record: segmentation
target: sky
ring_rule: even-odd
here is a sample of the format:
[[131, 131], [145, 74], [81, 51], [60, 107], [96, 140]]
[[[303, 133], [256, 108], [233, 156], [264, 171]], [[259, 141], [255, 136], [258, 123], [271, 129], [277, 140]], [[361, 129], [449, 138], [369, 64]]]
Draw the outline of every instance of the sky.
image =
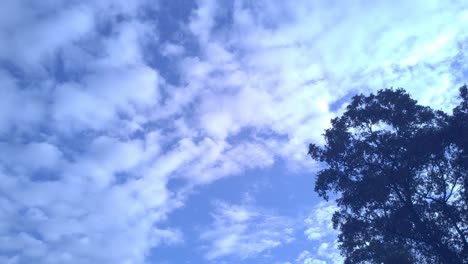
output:
[[461, 0], [369, 1], [281, 0], [132, 0], [68, 0], [2, 0], [0, 7], [0, 263], [11, 264], [42, 263], [49, 264], [143, 264], [214, 263], [333, 264], [342, 262], [337, 246], [337, 233], [329, 222], [336, 205], [321, 200], [314, 192], [315, 173], [322, 167], [307, 156], [308, 143], [322, 144], [322, 131], [330, 126], [330, 119], [340, 114], [353, 95], [359, 93], [367, 94], [388, 87], [403, 87], [421, 104], [448, 111], [456, 104], [458, 88], [466, 82], [468, 75], [468, 2]]

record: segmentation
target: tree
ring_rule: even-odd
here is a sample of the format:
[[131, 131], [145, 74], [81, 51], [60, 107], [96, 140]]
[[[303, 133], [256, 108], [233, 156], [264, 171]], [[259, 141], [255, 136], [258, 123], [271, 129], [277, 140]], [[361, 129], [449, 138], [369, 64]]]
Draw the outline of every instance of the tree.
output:
[[[468, 169], [468, 89], [467, 85], [460, 88], [460, 96], [462, 100], [460, 104], [454, 109], [449, 128], [450, 142], [455, 143], [459, 147], [461, 151], [457, 157], [457, 161], [466, 169]], [[468, 199], [468, 178], [465, 178], [465, 201], [466, 203]]]
[[454, 111], [453, 116], [418, 104], [402, 89], [393, 90], [389, 89], [381, 90], [376, 94], [354, 96], [350, 104], [343, 115], [332, 120], [332, 127], [324, 132], [325, 146], [313, 144], [309, 145], [309, 154], [313, 159], [323, 163], [326, 167], [318, 173], [314, 190], [327, 201], [332, 195], [340, 209], [334, 213], [332, 220], [335, 228], [341, 230], [338, 239], [341, 251], [345, 258], [345, 263], [468, 263], [468, 189], [467, 143], [468, 133], [468, 94], [466, 85], [459, 90], [463, 101]]

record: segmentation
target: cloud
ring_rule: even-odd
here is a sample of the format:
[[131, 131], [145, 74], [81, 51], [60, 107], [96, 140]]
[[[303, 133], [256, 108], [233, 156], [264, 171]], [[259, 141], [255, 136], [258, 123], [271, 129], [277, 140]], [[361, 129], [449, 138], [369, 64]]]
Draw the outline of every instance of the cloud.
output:
[[[28, 144], [16, 152], [26, 151], [31, 155], [31, 148], [35, 149], [35, 153], [42, 154], [36, 163], [26, 163], [19, 170], [11, 172], [7, 167], [3, 167], [0, 177], [3, 183], [1, 189], [3, 195], [1, 201], [5, 206], [1, 217], [7, 221], [0, 227], [0, 235], [5, 243], [10, 243], [10, 247], [2, 247], [2, 252], [23, 264], [34, 260], [45, 263], [93, 263], [97, 261], [108, 263], [140, 263], [144, 260], [145, 252], [154, 246], [164, 243], [175, 243], [181, 241], [181, 235], [175, 231], [154, 228], [154, 223], [166, 217], [166, 213], [171, 210], [171, 206], [179, 206], [177, 199], [166, 189], [167, 177], [152, 174], [151, 170], [157, 169], [148, 165], [149, 159], [154, 158], [153, 148], [145, 148], [145, 142], [138, 140], [124, 142], [106, 137], [101, 137], [94, 140], [86, 153], [75, 156], [76, 160], [72, 161], [66, 160], [58, 173], [59, 179], [37, 181], [25, 176], [30, 174], [32, 169], [38, 166], [48, 166], [61, 159], [56, 149], [45, 143]], [[128, 173], [123, 180], [118, 180], [119, 173]], [[21, 166], [21, 162], [17, 161], [12, 164]]]
[[246, 170], [254, 168], [263, 168], [271, 166], [274, 162], [273, 156], [266, 148], [264, 144], [258, 143], [247, 143], [231, 145], [224, 142], [214, 141], [207, 138], [200, 143], [197, 148], [199, 154], [186, 166], [182, 167], [181, 175], [187, 177], [193, 182], [197, 184], [206, 184], [222, 177], [238, 174]]
[[[17, 11], [20, 16], [24, 14], [27, 16], [19, 22], [17, 19], [7, 18], [6, 28], [0, 26], [0, 36], [6, 40], [0, 47], [0, 58], [7, 59], [12, 57], [20, 62], [27, 67], [34, 67], [43, 62], [41, 61], [44, 57], [53, 55], [54, 51], [62, 46], [78, 40], [84, 35], [92, 30], [93, 22], [93, 17], [92, 10], [85, 6], [78, 6], [69, 9], [43, 10], [47, 12], [45, 16], [36, 10], [27, 8], [25, 3], [18, 2], [17, 4], [13, 4], [13, 10], [6, 8], [11, 12]], [[6, 14], [8, 18], [15, 14]], [[16, 30], [11, 32], [12, 27]], [[22, 10], [26, 10], [25, 14]]]
[[[131, 134], [141, 130], [150, 118], [150, 113], [159, 102], [159, 87], [164, 81], [155, 70], [145, 64], [142, 51], [142, 42], [151, 38], [151, 26], [129, 19], [116, 26], [111, 22], [117, 14], [130, 17], [134, 14], [130, 7], [117, 2], [87, 3], [64, 5], [52, 1], [30, 6], [19, 3], [9, 7], [21, 20], [7, 15], [0, 27], [0, 36], [13, 31], [17, 33], [11, 37], [4, 37], [8, 42], [0, 47], [0, 57], [3, 63], [0, 78], [3, 93], [0, 126], [2, 153], [0, 157], [0, 177], [3, 183], [0, 189], [1, 217], [0, 236], [2, 263], [143, 263], [150, 248], [163, 244], [172, 244], [182, 242], [182, 235], [174, 228], [161, 228], [155, 225], [166, 219], [167, 213], [182, 205], [180, 195], [169, 191], [166, 186], [171, 169], [161, 162], [154, 166], [154, 161], [164, 159], [161, 149], [162, 140], [156, 129], [142, 133], [137, 139]], [[98, 24], [107, 20], [114, 28], [108, 36], [98, 32]], [[97, 48], [101, 48], [98, 53], [93, 53]], [[62, 59], [64, 63], [54, 63]]]
[[209, 228], [201, 234], [201, 239], [207, 242], [205, 258], [212, 260], [224, 257], [232, 256], [242, 260], [251, 257], [256, 257], [262, 254], [266, 254], [270, 250], [274, 248], [290, 242], [294, 239], [292, 236], [293, 231], [290, 221], [286, 218], [265, 212], [260, 208], [255, 208], [248, 205], [235, 205], [218, 202], [213, 217], [213, 222]]
[[[0, 69], [0, 85], [2, 88], [2, 95], [0, 99], [1, 108], [0, 115], [0, 135], [4, 135], [12, 130], [28, 131], [33, 127], [38, 125], [45, 115], [44, 104], [42, 100], [45, 96], [36, 90], [22, 90], [19, 86], [18, 81], [8, 73]], [[21, 112], [17, 109], [21, 105]]]
[[[106, 130], [113, 129], [117, 125], [122, 125], [127, 126], [130, 131], [140, 129], [141, 123], [147, 121], [147, 117], [140, 114], [141, 111], [148, 111], [158, 104], [158, 87], [160, 78], [157, 72], [152, 69], [145, 66], [125, 67], [127, 68], [113, 69], [97, 70], [91, 75], [86, 77], [79, 83], [65, 83], [58, 86], [55, 91], [53, 109], [53, 117], [60, 129], [65, 131], [71, 129], [80, 131], [89, 129], [96, 130]], [[134, 90], [138, 90], [137, 94]]]
[[25, 171], [36, 171], [40, 169], [49, 169], [51, 170], [59, 168], [63, 162], [62, 154], [58, 148], [53, 145], [46, 142], [33, 142], [26, 144], [14, 144], [0, 143], [0, 147], [3, 151], [0, 154], [0, 162], [6, 167], [8, 167], [13, 170], [22, 169]]
[[[441, 108], [449, 108], [456, 93], [457, 79], [460, 69], [452, 69], [449, 58], [454, 59], [461, 50], [456, 44], [467, 38], [466, 31], [459, 27], [466, 16], [457, 2], [448, 6], [435, 2], [420, 9], [420, 3], [404, 4], [400, 10], [385, 3], [364, 4], [355, 0], [343, 6], [333, 5], [322, 2], [311, 3], [280, 4], [264, 1], [255, 4], [239, 1], [232, 7], [209, 1], [199, 1], [197, 11], [193, 12], [189, 25], [200, 46], [201, 53], [196, 57], [184, 58], [181, 62], [182, 78], [189, 84], [182, 89], [188, 96], [183, 104], [200, 101], [196, 118], [199, 131], [203, 134], [222, 141], [253, 127], [254, 134], [266, 131], [285, 136], [270, 143], [272, 153], [289, 161], [305, 164], [305, 156], [298, 154], [298, 150], [311, 141], [321, 142], [321, 132], [329, 125], [329, 121], [340, 108], [339, 103], [351, 94], [359, 92], [366, 92], [390, 86], [404, 86], [422, 103], [435, 105]], [[225, 9], [229, 9], [225, 24], [213, 25]], [[401, 18], [402, 10], [417, 12], [415, 16]], [[429, 21], [424, 19], [429, 12], [436, 19]], [[428, 53], [438, 54], [429, 57], [420, 55]]]
[[332, 223], [331, 221], [333, 214], [337, 209], [336, 205], [329, 203], [321, 202], [316, 205], [310, 215], [304, 220], [306, 228], [304, 234], [308, 240], [319, 242], [318, 247], [316, 246], [313, 253], [307, 250], [303, 251], [296, 260], [297, 263], [302, 263], [306, 264], [313, 263], [342, 263], [343, 259], [339, 253], [337, 241], [337, 237], [338, 231], [333, 229]]
[[313, 211], [304, 221], [307, 226], [307, 231], [306, 229], [305, 234], [309, 240], [319, 240], [327, 236], [332, 236], [336, 235], [336, 231], [333, 228], [331, 220], [334, 212], [337, 210], [337, 207], [332, 204], [327, 204], [323, 202], [315, 206]]
[[300, 253], [296, 260], [296, 263], [305, 264], [326, 264], [327, 262], [322, 260], [316, 259], [309, 251], [305, 250]]
[[162, 48], [162, 54], [169, 57], [172, 56], [182, 56], [185, 51], [184, 47], [173, 43], [166, 43]]
[[308, 264], [334, 264], [343, 263], [343, 258], [339, 252], [337, 240], [338, 231], [333, 229], [331, 219], [334, 213], [337, 209], [336, 205], [330, 203], [320, 202], [315, 205], [310, 214], [304, 221], [304, 227], [305, 229], [304, 234], [310, 245], [307, 249], [300, 252], [294, 261], [289, 262], [287, 263]]
[[321, 243], [316, 253], [312, 253], [307, 250], [302, 251], [295, 260], [294, 264], [295, 263], [300, 264], [336, 264], [343, 263], [343, 258], [336, 252], [337, 250], [336, 246], [331, 249], [328, 243]]
[[[183, 206], [192, 188], [211, 183], [223, 177], [242, 174], [252, 169], [270, 167], [278, 161], [285, 161], [297, 170], [314, 168], [305, 155], [308, 142], [320, 142], [322, 132], [352, 94], [371, 91], [388, 86], [402, 86], [423, 103], [449, 110], [457, 92], [456, 88], [466, 77], [466, 70], [467, 6], [463, 1], [400, 1], [396, 3], [351, 1], [338, 5], [323, 1], [236, 1], [232, 3], [205, 0], [197, 1], [194, 9], [168, 15], [177, 21], [173, 40], [160, 33], [161, 22], [158, 4], [141, 1], [95, 1], [65, 2], [49, 0], [45, 1], [5, 1], [0, 9], [0, 85], [0, 182], [0, 263], [144, 263], [151, 248], [163, 245], [180, 245], [186, 237], [167, 221], [170, 212]], [[277, 215], [259, 205], [217, 203], [210, 228], [201, 234], [207, 259], [214, 260], [235, 256], [240, 260], [268, 253], [294, 239], [288, 218]], [[330, 229], [329, 218], [332, 208], [321, 203], [307, 219], [305, 237], [313, 241], [320, 239], [321, 244], [311, 248], [295, 261], [332, 261], [336, 256], [335, 232]], [[167, 187], [172, 179], [183, 179], [182, 187]]]
[[183, 242], [183, 235], [179, 230], [171, 229], [157, 229], [153, 230], [154, 235], [154, 239], [156, 239], [157, 240], [152, 243], [156, 246], [162, 243], [169, 244], [169, 245], [178, 244]]
[[[299, 146], [309, 140], [318, 140], [321, 131], [329, 125], [328, 121], [335, 113], [329, 107], [351, 93], [374, 90], [388, 86], [404, 86], [424, 103], [446, 108], [456, 93], [457, 79], [453, 76], [461, 69], [452, 69], [448, 58], [454, 58], [460, 50], [457, 44], [467, 38], [465, 30], [460, 27], [466, 16], [457, 2], [447, 6], [435, 1], [421, 8], [420, 2], [405, 3], [401, 8], [381, 2], [365, 4], [357, 1], [348, 2], [345, 6], [331, 5], [320, 2], [309, 4], [305, 2], [279, 5], [264, 0], [254, 4], [238, 1], [231, 12], [231, 23], [226, 24], [224, 29], [213, 29], [210, 21], [216, 20], [217, 13], [212, 10], [223, 9], [210, 2], [199, 2], [199, 11], [189, 24], [204, 29], [193, 32], [198, 36], [203, 55], [197, 65], [204, 65], [203, 75], [198, 74], [195, 82], [202, 82], [211, 92], [202, 98], [200, 128], [209, 135], [218, 138], [225, 138], [238, 133], [245, 127], [268, 128], [279, 134], [287, 134], [292, 140], [287, 143]], [[276, 150], [285, 157], [290, 157], [291, 152]], [[408, 17], [400, 10], [406, 10], [416, 15]], [[427, 14], [432, 14], [433, 20], [426, 21]], [[435, 54], [429, 57], [421, 54]], [[431, 93], [421, 92], [430, 89]]]
[[199, 0], [198, 3], [198, 8], [192, 13], [191, 22], [189, 25], [189, 29], [195, 34], [203, 41], [206, 41], [210, 36], [212, 28], [215, 26], [215, 19], [217, 6], [216, 1], [210, 0]]

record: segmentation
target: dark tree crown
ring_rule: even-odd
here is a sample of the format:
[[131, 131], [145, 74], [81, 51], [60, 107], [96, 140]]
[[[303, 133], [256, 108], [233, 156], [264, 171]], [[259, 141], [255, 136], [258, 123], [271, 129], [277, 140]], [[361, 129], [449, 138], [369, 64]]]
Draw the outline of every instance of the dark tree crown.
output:
[[332, 120], [332, 127], [326, 130], [324, 135], [326, 144], [322, 146], [310, 144], [308, 153], [313, 159], [324, 163], [326, 167], [318, 173], [314, 190], [327, 201], [332, 193], [340, 209], [333, 216], [333, 225], [341, 231], [339, 238], [340, 248], [348, 263], [468, 263], [468, 234], [467, 181], [468, 93], [466, 85], [460, 88], [461, 103], [454, 110], [452, 116], [420, 105], [402, 89], [383, 89], [374, 94], [354, 96], [343, 115]]

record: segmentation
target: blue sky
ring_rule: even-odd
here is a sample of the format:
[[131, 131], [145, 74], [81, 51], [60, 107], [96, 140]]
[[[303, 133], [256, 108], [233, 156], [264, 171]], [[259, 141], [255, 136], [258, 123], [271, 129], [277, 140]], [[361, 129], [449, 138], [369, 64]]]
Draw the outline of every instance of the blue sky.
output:
[[387, 87], [403, 87], [421, 103], [449, 111], [455, 103], [458, 88], [467, 80], [468, 4], [463, 0], [395, 1], [290, 1], [138, 0], [62, 1], [5, 0], [0, 5], [0, 263], [105, 263], [119, 264], [182, 263], [234, 263], [321, 264], [342, 262], [336, 247], [336, 234], [329, 221], [335, 205], [321, 200], [313, 193], [314, 173], [321, 167], [306, 156], [308, 142], [322, 143], [321, 135], [332, 117], [339, 115], [352, 94], [370, 92]]

